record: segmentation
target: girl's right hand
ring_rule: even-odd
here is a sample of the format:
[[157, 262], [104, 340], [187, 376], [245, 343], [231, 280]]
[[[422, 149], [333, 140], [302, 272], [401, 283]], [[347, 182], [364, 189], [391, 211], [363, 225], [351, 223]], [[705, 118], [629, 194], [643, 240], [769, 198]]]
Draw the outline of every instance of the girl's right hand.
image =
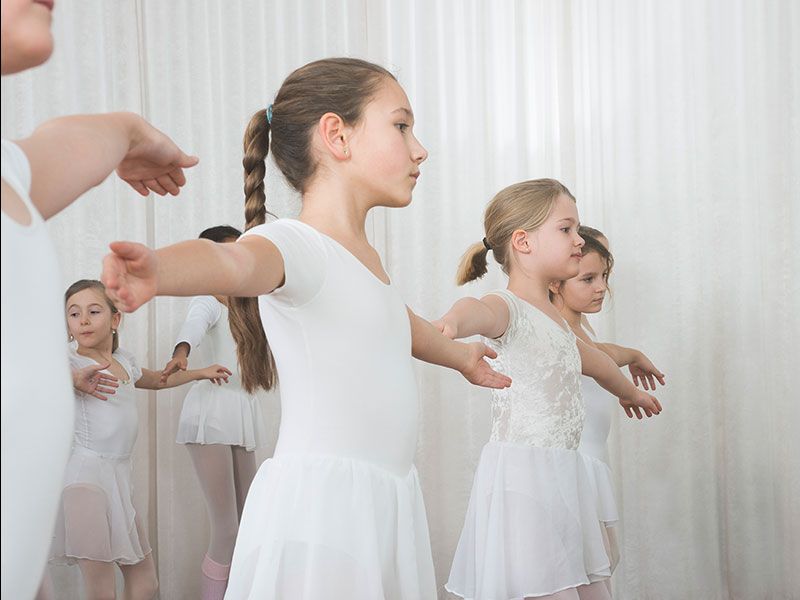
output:
[[73, 370], [73, 385], [75, 389], [83, 393], [104, 401], [108, 400], [108, 395], [115, 395], [115, 390], [118, 386], [118, 378], [109, 373], [102, 373], [101, 371], [108, 369], [110, 364], [103, 365], [92, 365], [79, 369]]
[[111, 253], [105, 256], [101, 278], [109, 297], [119, 309], [125, 312], [132, 312], [155, 296], [157, 289], [157, 268], [158, 260], [153, 250], [139, 243], [127, 242], [112, 242], [110, 245]]
[[623, 408], [629, 418], [633, 418], [634, 414], [638, 419], [642, 419], [642, 410], [648, 418], [657, 415], [661, 412], [662, 408], [658, 400], [653, 396], [635, 387], [635, 394], [629, 397], [619, 399], [619, 403]]

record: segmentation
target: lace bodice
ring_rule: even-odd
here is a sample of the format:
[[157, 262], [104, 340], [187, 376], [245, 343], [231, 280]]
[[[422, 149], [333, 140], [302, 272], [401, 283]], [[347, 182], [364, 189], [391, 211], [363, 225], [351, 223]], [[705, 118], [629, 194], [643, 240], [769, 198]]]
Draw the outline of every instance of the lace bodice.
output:
[[492, 426], [491, 441], [518, 443], [541, 447], [553, 447], [576, 449], [579, 445], [585, 414], [581, 391], [581, 363], [575, 335], [559, 325], [544, 313], [507, 290], [491, 292], [504, 299], [509, 307], [509, 323], [507, 331], [499, 338], [485, 342], [499, 354], [492, 364], [497, 370], [511, 377], [513, 382], [510, 388], [492, 390]]

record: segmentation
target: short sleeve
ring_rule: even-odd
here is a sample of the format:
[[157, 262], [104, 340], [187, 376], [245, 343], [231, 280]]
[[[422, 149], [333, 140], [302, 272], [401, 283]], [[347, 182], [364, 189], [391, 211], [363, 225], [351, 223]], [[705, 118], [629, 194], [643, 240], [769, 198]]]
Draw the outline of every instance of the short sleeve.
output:
[[26, 155], [20, 147], [12, 142], [4, 139], [2, 142], [2, 177], [8, 184], [14, 188], [18, 195], [29, 197], [31, 184], [31, 174], [30, 165]]
[[294, 307], [298, 307], [313, 299], [323, 285], [327, 268], [328, 254], [321, 234], [312, 227], [296, 220], [280, 219], [273, 222], [253, 227], [242, 236], [259, 235], [271, 241], [278, 249], [284, 261], [284, 284], [269, 295], [272, 300]]
[[183, 342], [188, 343], [191, 350], [199, 345], [207, 333], [218, 321], [222, 314], [222, 308], [220, 302], [212, 296], [199, 296], [192, 299], [189, 306], [186, 318], [180, 330], [174, 346]]
[[133, 355], [129, 352], [120, 348], [115, 352], [117, 360], [121, 359], [128, 365], [124, 365], [130, 376], [130, 381], [135, 384], [142, 376], [142, 371]]
[[489, 294], [497, 296], [504, 300], [507, 305], [509, 312], [509, 321], [505, 332], [498, 338], [494, 341], [501, 345], [513, 338], [516, 332], [519, 313], [515, 297], [508, 290], [502, 289], [489, 292]]

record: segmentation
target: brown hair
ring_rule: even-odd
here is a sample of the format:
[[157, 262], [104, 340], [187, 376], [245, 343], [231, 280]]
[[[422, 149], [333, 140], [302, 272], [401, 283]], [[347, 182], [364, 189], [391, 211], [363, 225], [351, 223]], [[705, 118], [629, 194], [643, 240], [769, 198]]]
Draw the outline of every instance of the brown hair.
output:
[[[64, 296], [65, 309], [69, 299], [74, 295], [86, 289], [92, 289], [97, 291], [102, 295], [111, 311], [112, 315], [118, 313], [119, 311], [107, 295], [105, 287], [103, 283], [97, 280], [84, 280], [77, 281], [68, 287]], [[116, 351], [119, 346], [119, 335], [117, 330], [113, 330], [112, 339], [112, 352]]]
[[[601, 231], [587, 226], [580, 226], [578, 233], [584, 239], [585, 243], [582, 249], [582, 255], [584, 256], [592, 252], [597, 253], [606, 265], [606, 277], [609, 277], [614, 265], [614, 259], [613, 255], [607, 247], [599, 241], [602, 238], [609, 239]], [[610, 294], [611, 289], [607, 281], [605, 286]]]
[[549, 216], [558, 197], [563, 194], [574, 200], [576, 199], [564, 185], [554, 179], [539, 179], [521, 182], [511, 185], [498, 192], [490, 202], [485, 211], [484, 222], [485, 237], [483, 242], [479, 242], [469, 247], [461, 259], [457, 274], [457, 284], [461, 285], [481, 277], [487, 272], [487, 255], [490, 248], [494, 257], [507, 275], [509, 271], [509, 245], [513, 232], [519, 230], [532, 231], [540, 227]]
[[[394, 79], [393, 75], [380, 66], [362, 60], [349, 58], [331, 58], [312, 62], [296, 70], [286, 78], [273, 101], [269, 121], [266, 108], [252, 115], [244, 136], [244, 185], [246, 230], [265, 222], [267, 213], [264, 186], [267, 154], [271, 148], [275, 162], [291, 186], [302, 194], [318, 168], [311, 151], [312, 130], [326, 112], [334, 112], [347, 124], [354, 125], [360, 121], [365, 106], [376, 94], [386, 79]], [[229, 298], [229, 322], [237, 347], [238, 360], [244, 389], [252, 394], [257, 388], [271, 389], [277, 384], [277, 373], [274, 359], [261, 323], [257, 298]]]
[[[596, 253], [606, 265], [605, 277], [609, 276], [614, 264], [614, 259], [612, 253], [600, 242], [598, 238], [607, 238], [603, 233], [596, 229], [586, 226], [580, 226], [578, 232], [580, 237], [584, 239], [584, 244], [581, 250], [582, 257], [592, 253]], [[552, 302], [556, 295], [551, 289], [548, 296]], [[609, 294], [611, 294], [611, 288], [606, 280], [606, 288]], [[559, 290], [564, 281], [560, 281], [556, 283]]]

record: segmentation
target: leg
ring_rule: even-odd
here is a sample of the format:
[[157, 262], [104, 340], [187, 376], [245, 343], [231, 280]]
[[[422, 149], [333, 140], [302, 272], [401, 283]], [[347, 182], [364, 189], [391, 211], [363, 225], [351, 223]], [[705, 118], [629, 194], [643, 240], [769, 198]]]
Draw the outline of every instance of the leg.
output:
[[238, 516], [233, 461], [231, 447], [226, 445], [212, 445], [186, 444], [206, 500], [211, 532], [208, 550], [202, 565], [202, 600], [221, 600], [227, 585], [228, 574], [238, 528]]
[[86, 592], [87, 600], [115, 600], [116, 596], [116, 583], [115, 564], [111, 562], [106, 562], [87, 560], [78, 560], [79, 567], [81, 571]]
[[580, 600], [610, 600], [612, 599], [609, 588], [607, 585], [608, 579], [600, 581], [577, 587]]
[[151, 552], [141, 561], [133, 565], [119, 565], [124, 578], [124, 600], [152, 600], [155, 596], [158, 589], [158, 583], [154, 561]]
[[237, 508], [240, 520], [245, 501], [251, 483], [257, 471], [255, 453], [240, 446], [233, 446], [234, 479], [237, 499]]
[[39, 588], [35, 597], [35, 600], [55, 600], [55, 594], [52, 579], [49, 571], [49, 567], [46, 567]]

